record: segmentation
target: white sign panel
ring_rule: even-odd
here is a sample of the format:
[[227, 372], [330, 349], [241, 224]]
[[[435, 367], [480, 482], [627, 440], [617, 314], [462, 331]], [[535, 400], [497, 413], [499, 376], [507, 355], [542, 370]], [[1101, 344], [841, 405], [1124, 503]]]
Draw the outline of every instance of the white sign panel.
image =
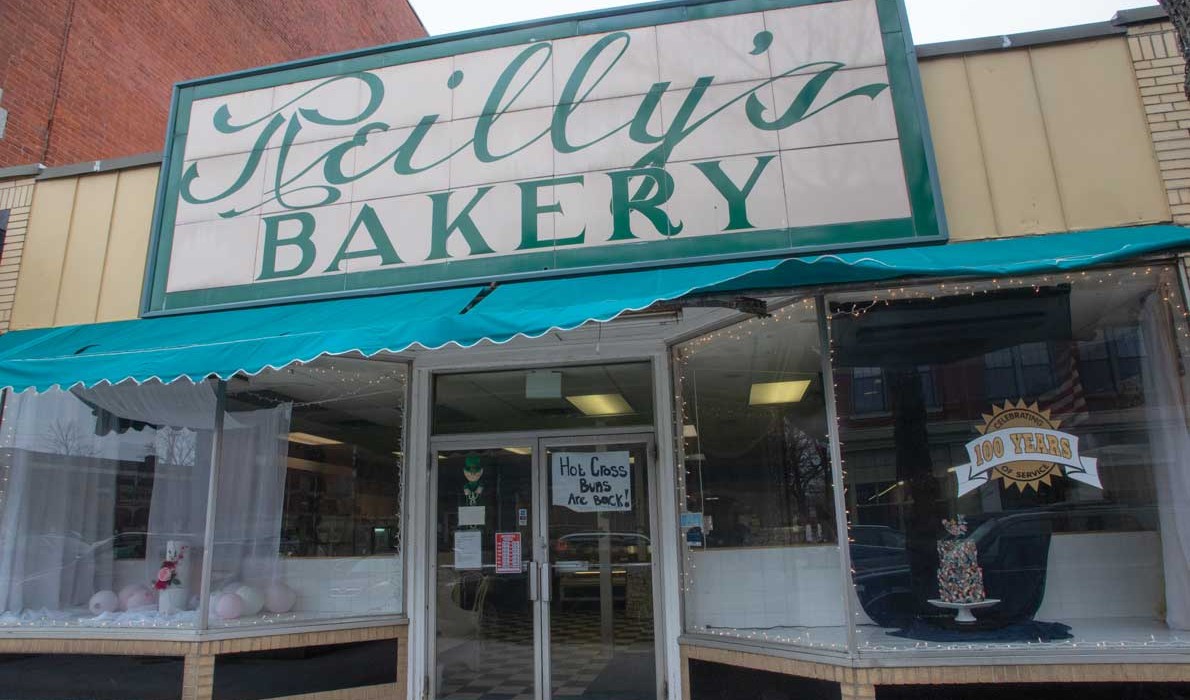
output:
[[458, 526], [483, 526], [486, 522], [486, 506], [460, 506], [458, 513]]
[[552, 453], [550, 461], [552, 504], [568, 508], [577, 512], [632, 511], [632, 488], [630, 454], [626, 451], [609, 452], [566, 452]]
[[[920, 94], [896, 3], [871, 0], [765, 2], [723, 0], [690, 6], [620, 12], [599, 22], [568, 22], [390, 49], [254, 75], [180, 85], [160, 217], [150, 310], [519, 277], [575, 270], [936, 240], [946, 236], [936, 210], [920, 113]], [[597, 34], [574, 33], [583, 26], [621, 28]]]

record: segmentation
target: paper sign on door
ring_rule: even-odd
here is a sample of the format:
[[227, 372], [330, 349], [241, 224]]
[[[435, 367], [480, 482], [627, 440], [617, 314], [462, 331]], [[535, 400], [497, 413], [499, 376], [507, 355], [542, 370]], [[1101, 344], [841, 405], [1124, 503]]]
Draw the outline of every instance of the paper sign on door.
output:
[[496, 573], [520, 573], [522, 569], [522, 557], [521, 534], [517, 532], [497, 532], [495, 536], [496, 568]]
[[468, 531], [456, 531], [454, 539], [454, 569], [459, 570], [473, 570], [482, 568], [482, 532], [478, 530], [470, 530]]
[[632, 492], [630, 458], [629, 451], [583, 453], [573, 452], [560, 452], [551, 454], [552, 503], [556, 506], [566, 507], [577, 512], [618, 511], [632, 511]]

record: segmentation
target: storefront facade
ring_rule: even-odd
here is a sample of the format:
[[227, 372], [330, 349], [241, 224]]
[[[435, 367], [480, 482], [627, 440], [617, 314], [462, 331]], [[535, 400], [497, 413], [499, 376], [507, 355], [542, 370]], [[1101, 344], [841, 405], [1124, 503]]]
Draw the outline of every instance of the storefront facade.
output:
[[165, 161], [97, 173], [49, 172], [34, 185], [10, 332], [0, 342], [5, 397], [0, 433], [0, 665], [19, 670], [21, 697], [44, 697], [51, 669], [67, 661], [146, 697], [699, 698], [770, 688], [793, 697], [896, 697], [924, 685], [943, 698], [994, 683], [1190, 683], [1190, 468], [1183, 366], [1188, 350], [1184, 229], [1174, 130], [1179, 103], [1155, 73], [1166, 26], [1157, 18], [1079, 30], [1010, 49], [962, 46], [921, 50], [920, 74], [898, 2], [758, 3], [732, 1], [659, 5], [416, 42], [179, 85]]

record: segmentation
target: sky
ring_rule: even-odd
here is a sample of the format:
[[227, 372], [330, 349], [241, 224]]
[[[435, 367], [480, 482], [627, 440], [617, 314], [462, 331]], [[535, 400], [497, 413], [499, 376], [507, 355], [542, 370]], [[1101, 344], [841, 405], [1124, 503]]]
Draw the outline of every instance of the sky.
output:
[[[1157, 5], [1156, 0], [905, 0], [915, 43], [919, 44], [1012, 33], [1109, 20], [1120, 9]], [[636, 0], [410, 0], [429, 32], [434, 35], [622, 5], [636, 4]]]

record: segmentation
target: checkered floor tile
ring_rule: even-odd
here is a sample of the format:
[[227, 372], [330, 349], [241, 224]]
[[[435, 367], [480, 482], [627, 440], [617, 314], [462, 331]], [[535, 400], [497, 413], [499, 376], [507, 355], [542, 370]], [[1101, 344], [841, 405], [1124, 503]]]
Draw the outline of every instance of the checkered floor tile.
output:
[[[621, 609], [613, 612], [610, 639], [603, 639], [600, 610], [593, 608], [561, 608], [556, 605], [551, 618], [552, 673], [551, 684], [555, 698], [599, 700], [650, 700], [654, 694], [654, 647], [653, 620], [628, 617]], [[532, 620], [531, 615], [488, 608], [480, 619], [478, 638], [460, 643], [456, 640], [440, 640], [440, 647], [454, 641], [454, 646], [439, 652], [438, 700], [533, 700], [534, 662]]]

